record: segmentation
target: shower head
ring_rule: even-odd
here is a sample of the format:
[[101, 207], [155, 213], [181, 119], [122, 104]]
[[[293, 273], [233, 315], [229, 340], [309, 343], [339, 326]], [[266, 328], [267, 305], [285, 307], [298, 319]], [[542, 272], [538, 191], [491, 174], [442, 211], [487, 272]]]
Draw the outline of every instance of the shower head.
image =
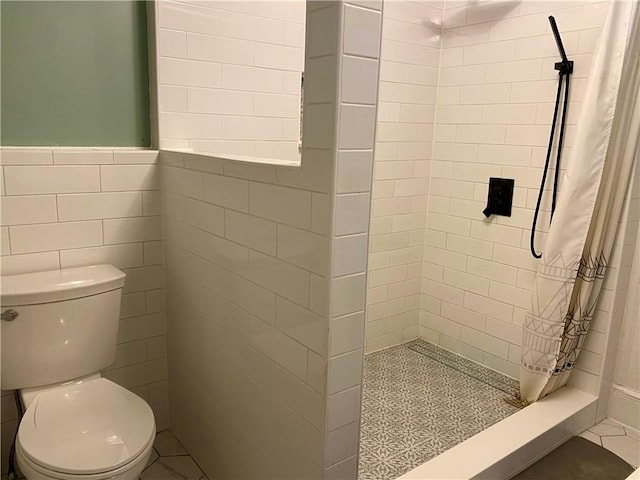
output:
[[548, 18], [553, 32], [558, 49], [563, 61], [565, 62], [568, 61], [564, 47], [562, 41], [554, 16], [549, 16]]
[[549, 16], [548, 18], [555, 38], [556, 44], [560, 54], [561, 58], [561, 62], [557, 62], [553, 67], [557, 70], [562, 74], [571, 74], [573, 71], [573, 61], [568, 60], [558, 28], [554, 16]]

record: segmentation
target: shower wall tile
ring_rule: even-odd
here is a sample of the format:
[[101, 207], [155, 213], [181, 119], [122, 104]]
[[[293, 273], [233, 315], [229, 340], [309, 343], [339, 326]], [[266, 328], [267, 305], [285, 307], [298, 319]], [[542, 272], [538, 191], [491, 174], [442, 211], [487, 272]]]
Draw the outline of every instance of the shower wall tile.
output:
[[[127, 274], [123, 298], [121, 309], [121, 325], [115, 363], [104, 371], [103, 375], [130, 389], [149, 402], [156, 416], [157, 429], [161, 430], [168, 427], [164, 342], [165, 336], [160, 215], [143, 216], [143, 195], [158, 193], [159, 183], [148, 179], [156, 177], [158, 151], [154, 150], [25, 148], [1, 148], [0, 155], [5, 171], [6, 193], [2, 196], [0, 272], [4, 275], [26, 273], [107, 263], [115, 265]], [[3, 407], [2, 438], [10, 438], [16, 426], [16, 412], [6, 415]], [[100, 185], [100, 164], [109, 169], [108, 182]], [[2, 442], [2, 459], [6, 460], [10, 442]], [[133, 169], [110, 165], [114, 162], [134, 165]], [[111, 185], [119, 185], [118, 192], [104, 191]]]
[[[338, 87], [341, 101], [338, 106], [337, 162], [332, 183], [336, 185], [332, 213], [329, 219], [332, 234], [331, 283], [327, 386], [328, 395], [324, 460], [326, 479], [342, 474], [346, 478], [355, 478], [356, 472], [354, 457], [358, 450], [359, 419], [356, 412], [360, 401], [363, 363], [366, 292], [366, 276], [371, 204], [371, 187], [376, 121], [375, 99], [377, 95], [382, 15], [374, 3], [370, 9], [344, 1], [338, 5], [343, 18], [341, 62]], [[356, 93], [355, 84], [360, 84]], [[350, 102], [369, 104], [356, 105]]]
[[[369, 278], [368, 293], [368, 319], [365, 332], [367, 352], [391, 346], [417, 337], [421, 269], [423, 259], [422, 244], [428, 201], [429, 185], [428, 178], [432, 170], [431, 155], [440, 51], [440, 28], [415, 24], [416, 18], [439, 18], [442, 13], [442, 6], [424, 2], [385, 2], [383, 12], [379, 102], [375, 150], [370, 250], [368, 261]], [[460, 115], [469, 113], [460, 111]]]
[[[557, 82], [553, 65], [559, 55], [548, 24], [548, 15], [555, 15], [569, 57], [581, 65], [572, 79], [566, 143], [569, 147], [581, 102], [593, 52], [608, 9], [607, 2], [583, 4], [561, 1], [537, 6], [532, 1], [484, 10], [480, 5], [444, 3], [444, 25], [436, 113], [437, 133], [434, 143], [428, 194], [429, 210], [426, 214], [426, 229], [420, 302], [420, 336], [511, 376], [518, 372], [522, 318], [531, 301], [531, 282], [539, 264], [529, 253], [529, 232], [543, 166]], [[514, 206], [511, 217], [484, 218], [482, 211], [485, 205], [488, 177], [502, 177], [515, 179]], [[540, 249], [548, 226], [551, 194], [543, 198], [536, 242]], [[587, 372], [578, 380], [591, 385], [597, 362], [586, 362]]]
[[304, 69], [305, 19], [305, 1], [288, 2], [287, 7], [269, 8], [258, 1], [244, 2], [239, 8], [223, 1], [213, 1], [189, 4], [173, 0], [162, 0], [157, 3], [158, 62], [160, 102], [159, 109], [161, 147], [188, 149], [225, 156], [236, 155], [299, 163], [300, 104], [301, 76]]

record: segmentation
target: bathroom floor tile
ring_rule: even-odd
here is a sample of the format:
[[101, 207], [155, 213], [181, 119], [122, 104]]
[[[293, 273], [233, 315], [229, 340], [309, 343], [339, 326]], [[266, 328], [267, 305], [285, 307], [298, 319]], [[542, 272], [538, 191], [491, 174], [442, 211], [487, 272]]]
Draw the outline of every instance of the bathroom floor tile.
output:
[[602, 446], [601, 437], [587, 430], [588, 431], [583, 432], [580, 436], [598, 445]]
[[637, 430], [619, 423], [611, 419], [607, 418], [601, 422], [591, 427], [580, 435], [582, 437], [602, 446], [624, 460], [636, 469], [640, 466], [640, 441]]
[[200, 480], [204, 475], [202, 471], [190, 456], [173, 456], [171, 457], [161, 457], [142, 473], [141, 480]]
[[502, 400], [518, 386], [513, 380], [423, 341], [414, 341], [365, 356], [360, 460], [359, 458], [359, 480], [390, 480], [401, 475], [516, 412], [517, 408]]
[[157, 434], [154, 446], [158, 453], [161, 457], [170, 456], [188, 455], [188, 453], [181, 444], [168, 429]]
[[600, 436], [621, 435], [625, 435], [626, 433], [622, 425], [618, 424], [610, 419], [606, 419], [594, 426], [589, 429], [592, 433]]
[[602, 443], [603, 447], [617, 455], [635, 468], [640, 467], [640, 441], [631, 437], [630, 436], [619, 436], [606, 436], [602, 437]]

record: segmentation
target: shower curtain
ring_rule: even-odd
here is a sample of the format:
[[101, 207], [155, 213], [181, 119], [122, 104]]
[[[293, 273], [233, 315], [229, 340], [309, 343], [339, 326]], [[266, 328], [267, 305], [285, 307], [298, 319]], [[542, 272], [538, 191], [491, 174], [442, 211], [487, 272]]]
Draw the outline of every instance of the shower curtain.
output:
[[640, 76], [639, 59], [640, 45], [639, 14], [637, 1], [612, 1], [592, 67], [574, 144], [567, 163], [567, 169], [534, 284], [531, 307], [524, 321], [520, 383], [521, 399], [525, 403], [533, 402], [565, 385], [583, 344], [594, 313], [612, 249], [628, 185], [639, 150], [640, 124]]

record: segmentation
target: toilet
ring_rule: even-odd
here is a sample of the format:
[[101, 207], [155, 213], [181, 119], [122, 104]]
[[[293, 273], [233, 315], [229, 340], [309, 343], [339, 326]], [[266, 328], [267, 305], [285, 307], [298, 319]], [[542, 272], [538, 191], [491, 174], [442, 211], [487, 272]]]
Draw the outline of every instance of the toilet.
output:
[[43, 479], [70, 480], [137, 479], [151, 455], [155, 434], [155, 420], [149, 405], [141, 398], [100, 375], [100, 371], [114, 362], [117, 340], [121, 295], [126, 275], [111, 265], [91, 266], [2, 277], [0, 286], [1, 324], [1, 370], [0, 385], [3, 390], [18, 389], [25, 412], [19, 425], [15, 448], [17, 466], [28, 480]]

